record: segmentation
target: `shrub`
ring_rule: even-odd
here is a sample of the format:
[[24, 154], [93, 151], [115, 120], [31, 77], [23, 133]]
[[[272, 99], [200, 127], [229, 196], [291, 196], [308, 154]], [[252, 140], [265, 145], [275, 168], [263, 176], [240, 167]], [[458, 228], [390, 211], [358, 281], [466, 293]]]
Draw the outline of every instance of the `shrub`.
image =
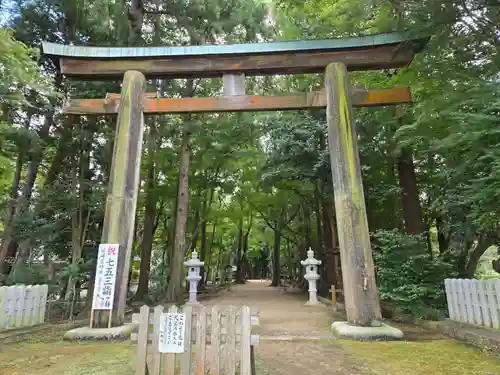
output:
[[389, 302], [395, 306], [398, 312], [416, 317], [428, 319], [437, 319], [442, 318], [446, 310], [446, 299], [444, 289], [444, 278], [455, 276], [453, 265], [445, 262], [438, 258], [434, 258], [427, 250], [427, 245], [423, 236], [412, 236], [400, 233], [396, 230], [390, 231], [381, 230], [372, 234], [373, 253], [377, 278], [381, 299]]

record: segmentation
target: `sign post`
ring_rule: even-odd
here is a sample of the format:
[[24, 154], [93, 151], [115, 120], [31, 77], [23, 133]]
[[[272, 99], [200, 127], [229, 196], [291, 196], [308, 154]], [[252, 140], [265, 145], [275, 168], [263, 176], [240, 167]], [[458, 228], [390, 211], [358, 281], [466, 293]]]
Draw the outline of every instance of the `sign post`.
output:
[[[112, 310], [115, 290], [115, 288], [119, 248], [119, 244], [100, 244], [99, 247], [95, 281], [94, 288], [92, 308], [90, 320], [90, 327], [93, 328], [94, 316], [94, 310]], [[108, 319], [108, 328], [111, 328], [111, 312]]]

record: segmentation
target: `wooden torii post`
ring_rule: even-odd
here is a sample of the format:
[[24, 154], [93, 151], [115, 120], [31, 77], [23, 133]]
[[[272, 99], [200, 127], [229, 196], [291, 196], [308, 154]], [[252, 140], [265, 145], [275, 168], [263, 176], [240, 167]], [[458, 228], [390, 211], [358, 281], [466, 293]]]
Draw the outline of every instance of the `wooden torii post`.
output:
[[[110, 94], [104, 99], [73, 99], [63, 107], [66, 114], [118, 115], [117, 127], [102, 239], [102, 243], [120, 243], [120, 251], [113, 311], [113, 325], [123, 324], [139, 176], [144, 114], [295, 110], [326, 107], [329, 145], [347, 317], [350, 325], [370, 328], [381, 316], [370, 242], [353, 112], [353, 107], [383, 106], [412, 103], [409, 88], [397, 88], [382, 90], [364, 90], [351, 87], [347, 71], [406, 67], [427, 42], [428, 38], [407, 40], [396, 34], [382, 34], [373, 36], [332, 40], [209, 46], [124, 48], [79, 47], [44, 43], [44, 53], [58, 61], [62, 73], [71, 78], [88, 79], [123, 79], [121, 95]], [[300, 94], [276, 96], [244, 96], [244, 75], [298, 74], [324, 72], [326, 90]], [[157, 98], [154, 94], [144, 93], [145, 78], [187, 78], [224, 76], [224, 96], [200, 98]]]

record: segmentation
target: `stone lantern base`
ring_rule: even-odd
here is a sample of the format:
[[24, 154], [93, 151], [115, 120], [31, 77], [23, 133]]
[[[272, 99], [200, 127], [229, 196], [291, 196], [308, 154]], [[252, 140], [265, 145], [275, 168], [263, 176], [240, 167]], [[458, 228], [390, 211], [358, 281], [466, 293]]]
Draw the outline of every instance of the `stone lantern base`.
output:
[[308, 306], [314, 306], [322, 304], [317, 300], [310, 300], [308, 301], [303, 305]]

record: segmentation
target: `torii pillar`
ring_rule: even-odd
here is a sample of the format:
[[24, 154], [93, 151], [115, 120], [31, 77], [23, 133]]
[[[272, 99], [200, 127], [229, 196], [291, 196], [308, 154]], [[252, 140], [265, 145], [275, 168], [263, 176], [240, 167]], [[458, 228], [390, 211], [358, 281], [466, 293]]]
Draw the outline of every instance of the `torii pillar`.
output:
[[[143, 95], [145, 88], [145, 76], [139, 71], [127, 71], [124, 75], [122, 86], [119, 106], [111, 169], [107, 195], [105, 213], [101, 243], [120, 244], [112, 315], [112, 326], [123, 325], [124, 317], [134, 229], [137, 197], [139, 185], [141, 157], [144, 125], [143, 110]], [[106, 321], [104, 316], [98, 321]]]
[[341, 259], [346, 310], [348, 322], [334, 322], [331, 329], [341, 337], [360, 339], [381, 339], [402, 338], [403, 332], [380, 322], [381, 314], [372, 256], [358, 150], [356, 129], [351, 99], [351, 89], [346, 66], [340, 62], [327, 65], [325, 72], [325, 81], [327, 101], [327, 110], [328, 140], [331, 164], [336, 216]]

